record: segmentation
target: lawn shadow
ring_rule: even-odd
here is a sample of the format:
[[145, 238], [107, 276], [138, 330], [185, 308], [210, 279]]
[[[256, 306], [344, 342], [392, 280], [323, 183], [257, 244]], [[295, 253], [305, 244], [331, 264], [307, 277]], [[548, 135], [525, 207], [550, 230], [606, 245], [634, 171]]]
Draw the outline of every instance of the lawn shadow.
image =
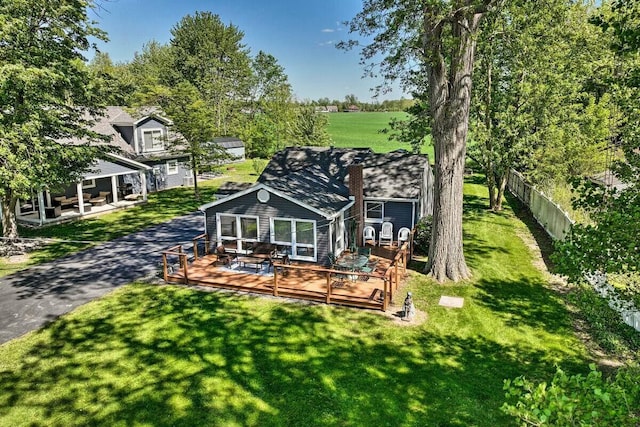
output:
[[508, 192], [505, 192], [505, 197], [509, 206], [510, 206], [517, 218], [526, 225], [540, 250], [543, 261], [548, 271], [553, 272], [554, 268], [553, 262], [551, 261], [550, 256], [554, 250], [553, 240], [540, 224], [535, 220], [527, 206], [522, 203], [519, 199]]
[[494, 278], [479, 280], [476, 285], [480, 292], [474, 298], [478, 304], [488, 307], [494, 314], [503, 318], [506, 325], [516, 328], [523, 326], [542, 329], [548, 332], [556, 334], [571, 334], [573, 330], [572, 324], [562, 297], [546, 287], [543, 281], [531, 280], [528, 276], [513, 280], [502, 280]]
[[[218, 292], [199, 292], [172, 287], [135, 286], [103, 301], [89, 313], [79, 312], [55, 322], [38, 334], [38, 342], [20, 357], [20, 368], [0, 371], [0, 419], [28, 407], [35, 424], [54, 425], [258, 425], [262, 426], [301, 425], [442, 425], [455, 426], [508, 424], [508, 418], [498, 410], [503, 396], [502, 379], [518, 376], [527, 363], [531, 377], [545, 377], [553, 371], [553, 364], [562, 354], [551, 355], [538, 349], [500, 344], [482, 337], [439, 336], [422, 330], [390, 327], [388, 318], [356, 310], [282, 303], [257, 303], [252, 297]], [[564, 362], [578, 366], [579, 361], [569, 359]]]

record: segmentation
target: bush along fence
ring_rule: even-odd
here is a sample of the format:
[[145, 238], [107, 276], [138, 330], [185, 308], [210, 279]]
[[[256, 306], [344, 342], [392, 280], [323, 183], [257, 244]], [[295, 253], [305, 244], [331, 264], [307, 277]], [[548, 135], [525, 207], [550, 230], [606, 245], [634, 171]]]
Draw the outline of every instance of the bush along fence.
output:
[[[536, 220], [554, 240], [564, 240], [570, 233], [571, 228], [574, 222], [564, 210], [556, 203], [534, 187], [526, 182], [521, 174], [514, 170], [510, 170], [507, 183], [508, 190], [528, 207]], [[620, 314], [623, 322], [640, 332], [640, 312], [633, 303], [620, 297], [614, 287], [607, 282], [606, 275], [601, 273], [593, 273], [584, 278], [600, 296], [608, 300], [609, 306]]]
[[609, 307], [620, 314], [624, 322], [628, 325], [640, 331], [640, 311], [635, 306], [633, 302], [620, 298], [615, 288], [610, 284], [608, 282], [605, 274], [598, 272], [587, 275], [586, 280], [601, 297], [607, 299]]

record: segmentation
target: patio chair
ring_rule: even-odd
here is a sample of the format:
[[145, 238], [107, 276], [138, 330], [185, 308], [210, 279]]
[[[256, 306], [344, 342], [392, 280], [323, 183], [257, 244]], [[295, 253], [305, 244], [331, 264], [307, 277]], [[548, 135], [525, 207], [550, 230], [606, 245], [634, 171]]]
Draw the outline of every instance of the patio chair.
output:
[[[347, 274], [335, 274], [334, 276], [336, 280], [331, 283], [332, 288], [337, 288], [344, 287], [346, 283], [344, 282], [347, 278]], [[330, 265], [330, 270], [343, 270], [337, 263], [337, 257], [333, 253], [329, 253], [328, 258]]]
[[382, 223], [381, 230], [379, 236], [378, 245], [381, 246], [383, 245], [383, 242], [388, 242], [389, 246], [393, 246], [393, 224], [386, 221]]
[[398, 232], [398, 236], [397, 240], [398, 248], [400, 248], [404, 242], [408, 242], [409, 241], [410, 233], [411, 233], [410, 229], [406, 227], [401, 227]]
[[365, 226], [363, 230], [363, 245], [366, 246], [368, 242], [369, 243], [373, 246], [377, 245], [376, 244], [375, 229], [371, 226]]
[[235, 254], [228, 253], [223, 245], [219, 245], [216, 249], [215, 253], [216, 255], [216, 260], [213, 262], [217, 265], [219, 264], [226, 265], [230, 265], [232, 259], [235, 258]]
[[[378, 261], [376, 259], [369, 261], [365, 266], [361, 268], [361, 272], [370, 274], [375, 272], [376, 270], [377, 265]], [[369, 280], [369, 276], [367, 275], [361, 275], [363, 276], [359, 276], [359, 277], [361, 281], [365, 281]]]

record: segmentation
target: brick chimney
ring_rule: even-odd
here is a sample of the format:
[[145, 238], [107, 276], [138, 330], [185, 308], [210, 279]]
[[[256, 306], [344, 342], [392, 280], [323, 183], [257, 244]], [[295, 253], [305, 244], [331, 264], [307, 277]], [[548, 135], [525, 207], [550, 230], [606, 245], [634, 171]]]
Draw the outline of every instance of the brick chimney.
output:
[[364, 223], [363, 176], [363, 165], [361, 164], [352, 164], [348, 166], [349, 182], [348, 180], [349, 194], [355, 198], [355, 202], [351, 210], [351, 217], [357, 221], [356, 238], [356, 242], [358, 246], [363, 246], [362, 237]]

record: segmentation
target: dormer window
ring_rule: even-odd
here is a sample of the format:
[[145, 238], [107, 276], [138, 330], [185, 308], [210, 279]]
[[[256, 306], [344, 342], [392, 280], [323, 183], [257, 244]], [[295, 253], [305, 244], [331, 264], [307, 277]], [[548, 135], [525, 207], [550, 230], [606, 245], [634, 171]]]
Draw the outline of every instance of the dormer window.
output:
[[163, 151], [164, 147], [163, 134], [162, 129], [142, 129], [143, 152]]

